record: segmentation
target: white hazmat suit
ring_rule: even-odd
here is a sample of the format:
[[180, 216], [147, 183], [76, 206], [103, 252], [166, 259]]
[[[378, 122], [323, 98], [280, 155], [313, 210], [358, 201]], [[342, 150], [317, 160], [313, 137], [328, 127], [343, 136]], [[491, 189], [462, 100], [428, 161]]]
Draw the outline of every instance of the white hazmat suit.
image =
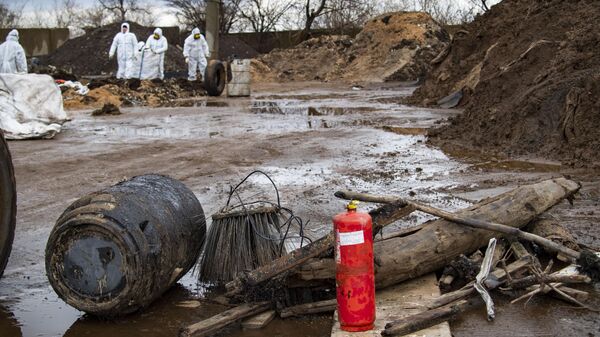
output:
[[145, 51], [143, 55], [142, 70], [140, 79], [153, 79], [157, 78], [164, 79], [164, 64], [165, 54], [168, 48], [168, 43], [166, 38], [164, 37], [160, 28], [156, 28], [153, 35], [148, 38], [145, 47]]
[[0, 44], [0, 73], [27, 73], [27, 64], [25, 52], [22, 46], [18, 43], [19, 37], [18, 31], [13, 29], [6, 37], [6, 42]]
[[199, 71], [203, 77], [207, 65], [207, 59], [210, 55], [208, 44], [198, 28], [194, 28], [190, 36], [185, 39], [183, 54], [188, 64], [188, 80], [192, 81], [196, 80], [197, 71]]
[[[140, 74], [135, 74], [134, 60], [136, 56], [135, 52], [137, 45], [137, 39], [135, 35], [129, 31], [129, 24], [124, 22], [121, 26], [122, 31], [115, 35], [109, 53], [109, 58], [114, 57], [115, 52], [117, 53], [118, 69], [117, 75], [116, 77], [120, 79], [127, 78], [137, 77]], [[126, 28], [126, 32], [123, 32], [123, 28]]]
[[133, 65], [132, 78], [140, 78], [142, 67], [141, 69], [141, 64], [143, 60], [143, 56], [145, 47], [145, 43], [141, 41], [137, 43], [137, 46], [135, 51], [135, 55]]

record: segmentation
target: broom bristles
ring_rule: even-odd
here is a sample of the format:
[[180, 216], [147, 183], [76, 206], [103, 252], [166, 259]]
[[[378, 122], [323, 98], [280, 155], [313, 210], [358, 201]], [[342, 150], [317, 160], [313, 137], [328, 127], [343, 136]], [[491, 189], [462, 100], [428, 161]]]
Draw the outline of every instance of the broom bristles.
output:
[[205, 243], [203, 254], [200, 260], [199, 277], [201, 281], [219, 284], [229, 282], [243, 272], [254, 269], [270, 262], [279, 257], [279, 251], [281, 238], [280, 227], [280, 214], [276, 208], [272, 207], [257, 208], [243, 212], [238, 211], [224, 212], [214, 215], [212, 224], [209, 229]]

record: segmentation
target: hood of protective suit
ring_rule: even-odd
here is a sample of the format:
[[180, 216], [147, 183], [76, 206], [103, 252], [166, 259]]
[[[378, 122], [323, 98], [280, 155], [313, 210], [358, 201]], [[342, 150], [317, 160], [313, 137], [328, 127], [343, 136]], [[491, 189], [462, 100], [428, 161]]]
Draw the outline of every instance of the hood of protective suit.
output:
[[200, 29], [198, 28], [194, 28], [191, 33], [192, 37], [193, 36], [197, 34], [200, 34]]
[[7, 36], [6, 41], [13, 41], [18, 42], [19, 38], [19, 34], [17, 30], [15, 29], [11, 30]]
[[157, 28], [154, 30], [154, 34], [156, 34], [160, 36], [161, 38], [163, 35], [162, 30], [161, 28]]
[[124, 22], [126, 23], [122, 23], [120, 27], [121, 27], [121, 33], [122, 31], [123, 26], [125, 26], [127, 28], [127, 32], [130, 33], [131, 31], [130, 32], [130, 27], [128, 23]]

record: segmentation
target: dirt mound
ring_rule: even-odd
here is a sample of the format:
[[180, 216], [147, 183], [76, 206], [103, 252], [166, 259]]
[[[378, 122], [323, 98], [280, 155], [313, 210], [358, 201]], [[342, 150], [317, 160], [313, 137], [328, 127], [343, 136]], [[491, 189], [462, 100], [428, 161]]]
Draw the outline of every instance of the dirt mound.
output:
[[220, 35], [219, 40], [219, 58], [222, 60], [226, 60], [230, 58], [245, 59], [251, 59], [259, 56], [259, 53], [253, 48], [238, 38], [234, 36], [226, 35]]
[[[114, 37], [120, 30], [120, 23], [116, 23], [109, 25], [100, 27], [87, 33], [82, 36], [68, 40], [59, 48], [52, 53], [45, 57], [40, 58], [41, 62], [46, 65], [52, 65], [59, 68], [65, 69], [78, 76], [106, 74], [115, 73], [117, 69], [117, 63], [116, 58], [109, 60], [108, 53]], [[165, 72], [170, 72], [185, 71], [187, 68], [181, 49], [170, 43], [165, 60]], [[145, 27], [134, 23], [130, 23], [131, 30], [136, 36], [139, 41], [145, 41], [154, 31], [154, 27]]]
[[450, 120], [450, 124], [431, 132], [431, 141], [438, 144], [451, 144], [488, 150], [497, 150], [509, 155], [536, 155], [560, 160], [568, 164], [598, 164], [600, 151], [600, 102], [597, 98], [600, 93], [600, 36], [597, 32], [597, 20], [600, 15], [600, 1], [572, 1], [550, 0], [545, 1], [505, 0], [455, 33], [449, 53], [429, 74], [423, 86], [410, 98], [409, 103], [435, 105], [438, 100], [452, 93], [461, 92], [463, 96], [460, 105], [465, 108], [464, 114]]
[[[253, 62], [253, 73], [257, 73], [267, 78], [274, 78], [279, 81], [294, 81], [331, 80], [330, 74], [339, 72], [340, 69], [348, 63], [345, 56], [349, 48], [352, 46], [353, 42], [348, 36], [323, 36], [305, 41], [293, 48], [289, 49], [275, 49], [270, 53], [257, 58], [258, 62]], [[253, 81], [258, 81], [261, 79], [254, 76]], [[271, 74], [263, 72], [270, 70]], [[262, 69], [255, 67], [261, 65]]]
[[201, 82], [190, 82], [185, 79], [168, 79], [163, 81], [159, 80], [139, 80], [135, 79], [127, 80], [119, 80], [112, 78], [111, 79], [93, 80], [87, 85], [90, 90], [88, 94], [83, 96], [79, 94], [72, 89], [66, 89], [63, 93], [63, 104], [66, 110], [91, 109], [100, 109], [107, 105], [112, 105], [116, 107], [139, 106], [172, 106], [174, 100], [206, 96], [206, 92]]
[[[429, 64], [446, 46], [449, 41], [449, 36], [442, 27], [438, 24], [426, 13], [412, 12], [398, 12], [382, 15], [369, 21], [355, 39], [345, 36], [323, 36], [308, 40], [291, 49], [275, 50], [258, 58], [258, 62], [271, 70], [278, 81], [322, 80], [327, 81], [343, 80], [348, 82], [357, 81], [373, 82], [388, 81], [409, 81], [424, 77], [429, 69]], [[261, 70], [255, 69], [255, 74]]]

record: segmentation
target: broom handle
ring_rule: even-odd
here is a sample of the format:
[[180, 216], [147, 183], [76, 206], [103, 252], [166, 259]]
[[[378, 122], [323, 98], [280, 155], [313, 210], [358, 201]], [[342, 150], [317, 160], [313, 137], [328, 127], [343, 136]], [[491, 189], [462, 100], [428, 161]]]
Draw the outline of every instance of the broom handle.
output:
[[501, 224], [478, 219], [464, 217], [459, 215], [450, 213], [440, 209], [397, 197], [393, 196], [383, 196], [366, 194], [349, 191], [337, 191], [334, 196], [342, 199], [351, 200], [357, 200], [366, 202], [383, 203], [402, 203], [408, 206], [411, 206], [420, 211], [457, 223], [476, 228], [498, 232], [513, 236], [534, 242], [553, 251], [562, 253], [574, 259], [580, 258], [580, 253], [562, 245], [550, 240], [534, 234], [522, 231], [520, 229]]
[[234, 192], [245, 182], [253, 175], [257, 173], [263, 174], [272, 184], [275, 190], [277, 198], [277, 205], [280, 209], [281, 206], [280, 201], [280, 196], [277, 187], [274, 182], [269, 175], [264, 172], [260, 170], [255, 170], [249, 174], [239, 183], [230, 191], [226, 205], [227, 208], [229, 205]]

